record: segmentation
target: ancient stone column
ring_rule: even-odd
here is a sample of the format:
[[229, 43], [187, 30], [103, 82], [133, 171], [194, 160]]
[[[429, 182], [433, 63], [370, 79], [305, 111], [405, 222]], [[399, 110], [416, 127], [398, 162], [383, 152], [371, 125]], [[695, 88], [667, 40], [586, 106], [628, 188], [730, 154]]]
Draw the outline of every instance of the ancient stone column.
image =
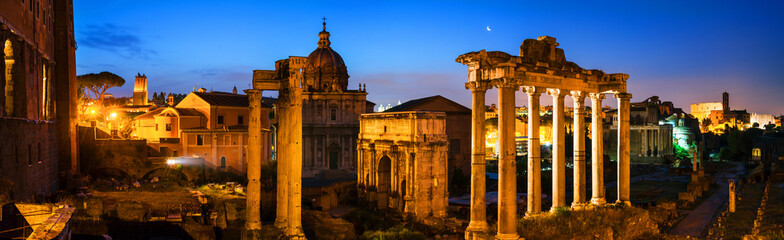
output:
[[486, 219], [486, 184], [485, 180], [486, 176], [485, 154], [485, 94], [489, 86], [486, 82], [478, 81], [466, 83], [466, 87], [472, 92], [472, 139], [471, 198], [470, 221], [465, 233], [466, 240], [483, 239], [488, 231], [488, 225]]
[[552, 206], [551, 211], [553, 211], [557, 208], [566, 206], [565, 185], [565, 140], [564, 117], [564, 102], [565, 92], [559, 89], [548, 89], [548, 94], [552, 96], [553, 100], [552, 147]]
[[5, 116], [14, 116], [14, 102], [13, 104], [14, 96], [14, 78], [13, 73], [14, 71], [13, 66], [15, 62], [14, 57], [14, 50], [10, 39], [7, 39], [3, 44], [3, 49], [5, 57], [4, 59], [5, 63], [5, 80]]
[[640, 154], [637, 155], [639, 156], [647, 156], [648, 145], [647, 130], [645, 129], [641, 129], [640, 134], [641, 143], [640, 145], [641, 147]]
[[533, 87], [524, 87], [523, 89], [528, 95], [529, 108], [528, 111], [528, 154], [527, 199], [527, 210], [526, 215], [533, 215], [541, 212], [541, 168], [540, 145], [540, 132], [539, 128], [540, 124], [540, 117], [539, 113], [540, 97], [543, 92], [543, 88]]
[[499, 193], [498, 216], [498, 231], [495, 239], [518, 239], [517, 226], [517, 194], [515, 152], [516, 154], [515, 143], [515, 87], [512, 83], [502, 82], [497, 85], [498, 90], [499, 104], [498, 130], [499, 138]]
[[735, 190], [736, 188], [734, 180], [729, 180], [729, 202], [728, 206], [729, 212], [735, 212], [736, 207], [735, 200]]
[[629, 124], [630, 112], [630, 100], [632, 96], [630, 93], [618, 93], [614, 95], [618, 101], [618, 157], [617, 155], [618, 163], [618, 175], [617, 179], [618, 187], [618, 198], [617, 202], [630, 205], [630, 128]]
[[661, 152], [660, 148], [661, 144], [660, 137], [660, 132], [658, 126], [654, 131], [654, 140], [655, 144], [654, 148], [656, 151], [656, 152], [654, 156], [659, 157]]
[[261, 107], [262, 94], [262, 90], [244, 90], [249, 97], [250, 109], [250, 115], [248, 125], [248, 133], [249, 131], [247, 150], [247, 159], [248, 165], [247, 167], [248, 189], [246, 197], [246, 217], [245, 230], [257, 230], [261, 229], [260, 211], [261, 201], [261, 186], [260, 182], [261, 172], [261, 154], [262, 150], [261, 119], [262, 105]]
[[286, 112], [290, 123], [290, 128], [286, 131], [290, 133], [290, 136], [287, 148], [290, 157], [290, 161], [288, 166], [290, 171], [288, 174], [289, 179], [288, 214], [288, 228], [286, 234], [290, 239], [305, 239], [304, 232], [301, 223], [301, 205], [302, 199], [301, 188], [302, 190], [301, 182], [303, 159], [302, 134], [302, 85], [303, 77], [298, 69], [290, 71], [288, 93], [289, 101], [289, 108]]
[[278, 119], [277, 151], [276, 194], [276, 218], [274, 226], [284, 231], [288, 225], [288, 217], [289, 177], [291, 157], [288, 147], [292, 139], [291, 133], [288, 131], [292, 126], [287, 113], [290, 111], [288, 105], [288, 99], [281, 93], [285, 91], [281, 89], [278, 100], [276, 104], [275, 114]]
[[591, 204], [600, 205], [606, 203], [605, 196], [605, 190], [603, 174], [603, 128], [602, 124], [603, 120], [602, 101], [605, 97], [605, 94], [592, 93], [588, 94], [591, 100], [592, 118], [591, 130], [592, 134], [592, 193]]
[[693, 172], [695, 172], [695, 174], [698, 170], [698, 164], [697, 151], [695, 148], [692, 152], [693, 157], [692, 161], [693, 165]]
[[584, 102], [586, 97], [585, 92], [575, 91], [570, 92], [574, 102], [573, 120], [574, 118], [573, 127], [573, 162], [574, 166], [573, 173], [573, 189], [574, 197], [572, 205], [574, 207], [583, 205], [586, 203], [585, 192], [585, 141], [584, 118]]

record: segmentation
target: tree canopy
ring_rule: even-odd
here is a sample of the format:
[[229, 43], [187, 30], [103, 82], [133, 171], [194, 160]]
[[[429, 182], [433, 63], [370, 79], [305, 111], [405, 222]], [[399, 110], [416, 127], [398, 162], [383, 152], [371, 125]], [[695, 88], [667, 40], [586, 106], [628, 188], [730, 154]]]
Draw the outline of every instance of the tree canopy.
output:
[[119, 87], [125, 85], [125, 79], [115, 74], [110, 72], [105, 71], [97, 74], [93, 73], [86, 74], [77, 76], [77, 81], [80, 88], [84, 88], [88, 90], [93, 94], [93, 99], [100, 100], [107, 90], [112, 87]]

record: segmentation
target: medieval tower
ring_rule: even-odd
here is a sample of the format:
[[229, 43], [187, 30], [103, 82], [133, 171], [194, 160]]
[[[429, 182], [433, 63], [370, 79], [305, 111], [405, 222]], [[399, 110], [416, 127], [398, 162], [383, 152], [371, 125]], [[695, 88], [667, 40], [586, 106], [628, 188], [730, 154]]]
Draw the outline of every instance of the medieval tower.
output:
[[138, 72], [135, 78], [134, 88], [132, 100], [132, 104], [137, 106], [142, 105], [148, 105], [147, 79], [146, 75], [140, 74]]
[[727, 92], [723, 92], [722, 97], [722, 111], [726, 113], [730, 111], [729, 104], [729, 95]]

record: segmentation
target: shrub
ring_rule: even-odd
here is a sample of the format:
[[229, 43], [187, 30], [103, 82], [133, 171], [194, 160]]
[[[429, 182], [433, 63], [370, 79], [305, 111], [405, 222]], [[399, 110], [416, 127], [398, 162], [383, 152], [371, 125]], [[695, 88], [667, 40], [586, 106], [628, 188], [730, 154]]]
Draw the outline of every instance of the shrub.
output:
[[362, 239], [375, 240], [423, 240], [425, 239], [424, 235], [420, 232], [412, 230], [403, 225], [397, 225], [393, 227], [383, 231], [368, 231], [363, 233]]

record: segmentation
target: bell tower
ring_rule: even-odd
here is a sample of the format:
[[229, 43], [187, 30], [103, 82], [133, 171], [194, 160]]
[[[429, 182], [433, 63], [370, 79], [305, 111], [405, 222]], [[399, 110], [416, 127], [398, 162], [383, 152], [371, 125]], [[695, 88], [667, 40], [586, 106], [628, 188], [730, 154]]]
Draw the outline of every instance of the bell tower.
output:
[[133, 105], [148, 105], [147, 79], [146, 75], [141, 74], [137, 72], [137, 76], [135, 78], [133, 95], [132, 100]]
[[722, 97], [722, 111], [726, 113], [730, 111], [729, 104], [729, 95], [727, 92], [723, 92]]

